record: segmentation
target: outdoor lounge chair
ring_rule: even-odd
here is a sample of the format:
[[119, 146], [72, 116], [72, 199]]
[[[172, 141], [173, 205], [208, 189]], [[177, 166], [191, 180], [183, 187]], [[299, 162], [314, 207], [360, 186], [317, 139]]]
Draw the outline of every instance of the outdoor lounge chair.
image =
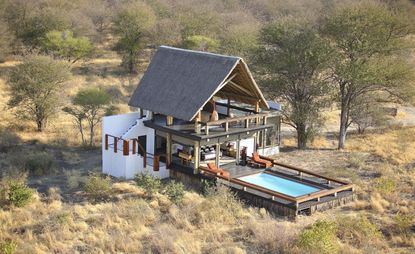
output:
[[271, 168], [272, 166], [272, 162], [267, 160], [261, 159], [258, 154], [259, 153], [255, 152], [252, 155], [252, 161], [258, 164], [260, 164], [266, 168]]
[[228, 171], [218, 168], [214, 163], [213, 163], [207, 163], [208, 168], [208, 172], [209, 170], [210, 172], [215, 174], [221, 176], [228, 178], [230, 177], [230, 175]]

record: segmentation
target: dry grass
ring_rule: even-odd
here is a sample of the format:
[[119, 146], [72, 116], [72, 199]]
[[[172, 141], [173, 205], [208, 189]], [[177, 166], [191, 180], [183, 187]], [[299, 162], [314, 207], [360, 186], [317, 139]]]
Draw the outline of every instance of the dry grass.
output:
[[401, 128], [389, 130], [386, 130], [379, 134], [367, 134], [360, 136], [355, 136], [348, 139], [346, 148], [350, 151], [368, 152], [376, 155], [392, 163], [401, 165], [415, 162], [415, 128]]
[[51, 189], [49, 198], [42, 200], [37, 196], [36, 201], [24, 208], [8, 210], [0, 210], [0, 242], [11, 240], [17, 243], [17, 253], [42, 253], [59, 252], [63, 253], [90, 252], [96, 253], [107, 252], [113, 253], [117, 252], [134, 253], [145, 252], [162, 253], [245, 253], [249, 249], [254, 252], [268, 252], [290, 247], [295, 235], [298, 230], [293, 222], [278, 222], [267, 215], [256, 210], [243, 208], [241, 204], [233, 199], [227, 191], [221, 190], [206, 198], [194, 193], [187, 193], [183, 202], [180, 206], [173, 205], [164, 195], [157, 195], [151, 200], [143, 199], [143, 191], [128, 183], [116, 183], [113, 188], [117, 190], [117, 195], [124, 194], [118, 201], [103, 203], [68, 204], [62, 203], [57, 189]]

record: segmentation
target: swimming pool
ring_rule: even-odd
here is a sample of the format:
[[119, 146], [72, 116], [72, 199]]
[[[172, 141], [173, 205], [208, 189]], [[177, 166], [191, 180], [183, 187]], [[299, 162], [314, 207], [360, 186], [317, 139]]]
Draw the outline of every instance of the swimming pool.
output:
[[275, 175], [262, 172], [263, 173], [259, 173], [246, 176], [240, 177], [238, 179], [245, 182], [259, 186], [276, 192], [282, 193], [289, 196], [296, 197], [308, 194], [319, 191], [320, 189], [315, 187], [294, 181], [279, 177]]

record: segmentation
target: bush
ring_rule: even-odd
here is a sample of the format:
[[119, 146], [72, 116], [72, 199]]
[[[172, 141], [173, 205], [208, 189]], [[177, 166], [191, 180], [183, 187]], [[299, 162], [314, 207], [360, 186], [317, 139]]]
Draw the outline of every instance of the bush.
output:
[[395, 182], [392, 178], [388, 177], [384, 176], [386, 177], [381, 177], [375, 180], [375, 190], [383, 194], [388, 194], [392, 193], [395, 189]]
[[103, 177], [99, 175], [90, 175], [87, 179], [85, 183], [84, 190], [87, 194], [94, 198], [104, 198], [108, 197], [111, 193], [111, 179], [109, 176]]
[[410, 235], [412, 226], [415, 219], [415, 216], [411, 214], [407, 215], [398, 214], [394, 217], [395, 229], [397, 232], [397, 233], [405, 235]]
[[17, 207], [22, 207], [26, 205], [30, 202], [32, 198], [33, 192], [23, 181], [15, 180], [10, 180], [8, 184], [8, 190], [7, 199], [9, 203], [10, 204]]
[[138, 186], [142, 187], [147, 195], [152, 195], [160, 190], [161, 183], [160, 179], [157, 178], [148, 174], [149, 173], [142, 173], [136, 175], [135, 180]]
[[51, 173], [52, 170], [55, 164], [54, 159], [52, 155], [46, 152], [38, 152], [36, 153], [30, 154], [27, 158], [25, 164], [25, 169], [29, 171], [29, 173], [30, 173], [36, 176], [40, 176], [45, 175]]
[[381, 238], [381, 233], [375, 224], [371, 223], [366, 217], [359, 217], [355, 218], [351, 217], [346, 217], [337, 219], [338, 223], [338, 234], [339, 238], [359, 248], [363, 247], [365, 244], [369, 244]]
[[319, 220], [307, 228], [300, 234], [299, 239], [299, 246], [303, 249], [309, 253], [336, 253], [339, 247], [337, 240], [336, 233], [337, 228], [335, 223], [329, 221]]
[[11, 240], [7, 240], [7, 241], [0, 243], [0, 253], [5, 254], [12, 254], [16, 252], [17, 247], [17, 243], [15, 241]]
[[184, 185], [181, 183], [177, 183], [174, 181], [172, 181], [166, 186], [165, 191], [166, 194], [173, 203], [177, 204], [181, 203], [182, 200], [184, 196]]

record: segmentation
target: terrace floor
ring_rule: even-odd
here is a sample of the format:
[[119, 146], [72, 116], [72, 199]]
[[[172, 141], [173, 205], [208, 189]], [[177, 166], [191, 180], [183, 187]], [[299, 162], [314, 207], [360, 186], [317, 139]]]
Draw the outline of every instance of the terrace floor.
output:
[[264, 124], [266, 125], [258, 124], [251, 124], [248, 128], [244, 127], [243, 123], [229, 125], [228, 131], [227, 132], [223, 126], [213, 126], [209, 127], [209, 133], [207, 136], [205, 133], [204, 127], [201, 127], [201, 133], [196, 133], [194, 128], [194, 123], [184, 121], [177, 119], [174, 120], [174, 125], [170, 126], [166, 126], [166, 117], [162, 115], [155, 115], [152, 120], [145, 121], [145, 125], [151, 128], [167, 131], [178, 134], [184, 135], [190, 138], [197, 140], [219, 137], [226, 135], [238, 134], [240, 133], [258, 131], [265, 129], [269, 129], [273, 128], [274, 124]]
[[234, 178], [236, 178], [251, 174], [257, 173], [261, 172], [265, 170], [264, 168], [255, 168], [245, 165], [247, 166], [240, 165], [236, 165], [236, 163], [230, 163], [222, 165], [219, 167], [229, 172], [231, 177]]

